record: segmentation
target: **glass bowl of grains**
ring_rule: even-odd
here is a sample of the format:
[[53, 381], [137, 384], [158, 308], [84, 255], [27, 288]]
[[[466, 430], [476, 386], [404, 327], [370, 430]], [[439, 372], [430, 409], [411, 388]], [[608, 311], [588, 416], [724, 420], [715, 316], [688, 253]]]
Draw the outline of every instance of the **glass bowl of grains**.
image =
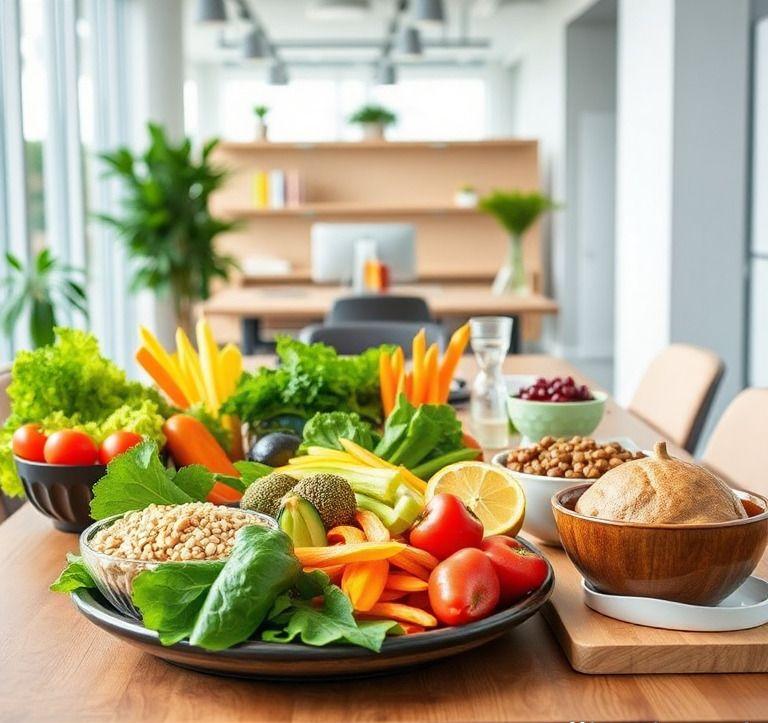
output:
[[97, 521], [84, 530], [80, 537], [80, 553], [99, 590], [110, 603], [124, 614], [140, 620], [140, 614], [132, 600], [132, 581], [142, 571], [155, 569], [162, 564], [207, 562], [227, 559], [233, 548], [237, 531], [247, 525], [255, 524], [276, 528], [275, 519], [257, 512], [200, 502], [193, 502], [180, 505], [150, 505], [143, 509], [113, 516]]

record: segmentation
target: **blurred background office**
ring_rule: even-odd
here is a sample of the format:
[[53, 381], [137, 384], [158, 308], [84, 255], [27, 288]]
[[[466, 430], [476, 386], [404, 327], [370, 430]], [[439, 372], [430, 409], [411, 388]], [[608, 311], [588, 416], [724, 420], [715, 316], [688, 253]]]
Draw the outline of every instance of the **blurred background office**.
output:
[[[57, 322], [92, 327], [108, 354], [131, 369], [137, 321], [168, 334], [181, 314], [207, 312], [222, 340], [266, 343], [281, 329], [296, 333], [332, 303], [352, 277], [354, 248], [342, 245], [350, 233], [373, 242], [399, 291], [425, 298], [439, 320], [451, 325], [482, 311], [516, 316], [521, 349], [565, 355], [627, 403], [652, 358], [670, 343], [685, 342], [712, 349], [727, 369], [714, 407], [719, 411], [745, 385], [768, 385], [768, 4], [763, 0], [69, 0], [3, 0], [0, 22], [0, 246], [13, 257], [0, 260], [0, 276], [48, 277]], [[214, 248], [204, 288], [172, 304], [154, 243], [178, 232], [188, 213], [198, 248]], [[492, 293], [512, 247], [504, 213], [483, 210], [483, 201], [497, 189], [554, 201], [539, 208], [520, 245], [525, 276], [515, 293]], [[0, 343], [3, 361], [36, 340], [24, 314], [45, 315], [45, 304], [31, 306], [10, 321]], [[162, 203], [186, 182], [205, 203], [188, 209]], [[151, 144], [162, 188], [133, 172]], [[81, 295], [69, 287], [69, 266], [87, 271]], [[212, 137], [222, 140], [202, 161], [202, 150]]]

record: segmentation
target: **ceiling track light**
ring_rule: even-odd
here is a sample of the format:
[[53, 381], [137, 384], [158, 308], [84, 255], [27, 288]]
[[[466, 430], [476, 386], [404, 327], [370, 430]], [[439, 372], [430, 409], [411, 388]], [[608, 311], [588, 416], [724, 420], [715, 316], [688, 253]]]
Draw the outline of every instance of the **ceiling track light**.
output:
[[226, 23], [228, 19], [224, 0], [198, 0], [195, 17], [197, 22], [203, 24], [222, 24]]
[[243, 43], [243, 57], [248, 60], [265, 60], [271, 57], [271, 50], [267, 39], [262, 29], [255, 26], [245, 37]]
[[429, 25], [445, 23], [446, 18], [443, 0], [414, 0], [413, 11], [413, 18], [416, 23]]
[[379, 64], [376, 70], [375, 81], [376, 85], [395, 85], [397, 81], [397, 74], [395, 66], [390, 59], [384, 58]]
[[287, 69], [284, 63], [280, 61], [275, 61], [269, 66], [267, 80], [268, 84], [278, 86], [284, 86], [289, 84], [289, 78]]
[[398, 43], [397, 50], [399, 55], [414, 57], [423, 55], [423, 47], [419, 30], [415, 27], [411, 26], [404, 26], [401, 30], [398, 39]]

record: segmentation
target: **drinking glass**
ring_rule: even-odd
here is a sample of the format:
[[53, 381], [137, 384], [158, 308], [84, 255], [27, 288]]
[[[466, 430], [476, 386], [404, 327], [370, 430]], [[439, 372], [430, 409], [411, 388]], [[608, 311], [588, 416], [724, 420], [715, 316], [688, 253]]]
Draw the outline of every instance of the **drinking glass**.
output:
[[502, 365], [510, 344], [513, 320], [509, 317], [474, 317], [469, 320], [471, 345], [480, 370], [473, 383], [471, 393], [471, 428], [482, 448], [497, 449], [505, 447], [508, 441], [508, 426], [506, 406], [507, 391], [502, 371]]

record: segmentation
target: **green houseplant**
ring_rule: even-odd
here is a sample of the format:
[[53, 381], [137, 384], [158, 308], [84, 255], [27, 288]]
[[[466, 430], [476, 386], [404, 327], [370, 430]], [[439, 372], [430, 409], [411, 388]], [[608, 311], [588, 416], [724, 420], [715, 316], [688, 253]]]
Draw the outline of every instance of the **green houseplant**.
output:
[[0, 289], [3, 299], [0, 309], [0, 323], [5, 334], [10, 335], [24, 314], [28, 315], [30, 337], [35, 348], [54, 343], [54, 329], [57, 325], [56, 310], [66, 308], [77, 309], [87, 320], [88, 316], [86, 293], [80, 281], [85, 275], [84, 270], [61, 264], [47, 248], [39, 252], [26, 269], [19, 259], [9, 253], [5, 255], [9, 272], [0, 282]]
[[191, 330], [193, 303], [209, 298], [213, 278], [227, 279], [237, 264], [233, 258], [217, 252], [214, 242], [218, 235], [233, 228], [234, 224], [214, 217], [209, 210], [210, 195], [223, 184], [225, 173], [212, 166], [209, 158], [218, 141], [214, 139], [206, 143], [197, 159], [193, 153], [191, 141], [187, 138], [177, 145], [170, 143], [162, 127], [149, 123], [148, 128], [150, 139], [149, 148], [142, 154], [136, 155], [124, 147], [100, 156], [108, 167], [107, 174], [121, 179], [124, 185], [123, 214], [119, 216], [100, 214], [99, 218], [114, 228], [125, 244], [134, 263], [132, 289], [149, 289], [160, 294], [171, 294], [178, 323], [187, 330]]
[[264, 105], [255, 105], [253, 108], [253, 112], [256, 117], [256, 123], [255, 132], [257, 141], [267, 141], [267, 132], [266, 117], [269, 112], [269, 108]]
[[478, 207], [496, 218], [509, 234], [509, 251], [507, 261], [500, 269], [493, 284], [493, 292], [497, 294], [510, 293], [522, 294], [529, 292], [523, 257], [523, 235], [544, 212], [554, 209], [558, 206], [549, 197], [537, 192], [507, 191], [496, 190], [479, 200]]
[[385, 128], [397, 122], [397, 116], [391, 111], [383, 106], [372, 104], [363, 106], [350, 116], [349, 122], [354, 125], [359, 125], [362, 127], [365, 140], [383, 140]]

